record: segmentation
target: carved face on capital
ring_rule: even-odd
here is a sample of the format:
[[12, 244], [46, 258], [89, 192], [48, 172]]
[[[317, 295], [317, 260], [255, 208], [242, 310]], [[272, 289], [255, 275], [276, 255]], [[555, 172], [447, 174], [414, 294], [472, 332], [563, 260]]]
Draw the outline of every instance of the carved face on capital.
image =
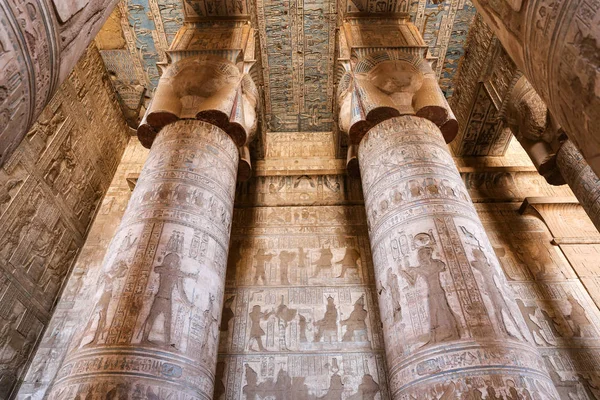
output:
[[381, 63], [371, 70], [368, 75], [370, 80], [375, 86], [388, 95], [392, 95], [401, 93], [410, 94], [412, 100], [412, 95], [421, 88], [423, 81], [423, 74], [419, 71], [411, 64], [405, 61], [395, 60]]

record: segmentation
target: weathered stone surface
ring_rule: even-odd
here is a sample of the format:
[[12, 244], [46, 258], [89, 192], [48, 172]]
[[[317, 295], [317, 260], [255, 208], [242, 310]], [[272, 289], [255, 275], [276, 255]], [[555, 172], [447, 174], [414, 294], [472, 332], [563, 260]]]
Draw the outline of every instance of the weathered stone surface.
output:
[[6, 162], [40, 114], [60, 85], [67, 77], [109, 15], [117, 0], [80, 0], [76, 1], [44, 0], [25, 2], [12, 0], [3, 3], [0, 7], [0, 166]]
[[600, 75], [600, 8], [597, 1], [581, 0], [562, 1], [551, 4], [543, 0], [523, 2], [523, 6], [513, 10], [507, 1], [475, 0], [474, 4], [520, 70], [524, 73], [553, 115], [582, 153], [594, 171], [600, 174], [600, 91], [597, 86]]
[[25, 372], [24, 368], [31, 356], [41, 331], [47, 326], [59, 294], [69, 273], [116, 168], [128, 137], [128, 133], [98, 51], [92, 45], [70, 76], [64, 83], [16, 150], [0, 170], [0, 279], [2, 283], [0, 291], [0, 318], [2, 346], [0, 360], [0, 398], [7, 398]]
[[[491, 390], [523, 396], [558, 398], [517, 306], [513, 300], [499, 264], [437, 127], [426, 119], [404, 116], [384, 121], [370, 130], [359, 145], [359, 158], [381, 312], [389, 373], [390, 391], [393, 398], [414, 397], [425, 391], [441, 396], [475, 395], [479, 385], [486, 383], [488, 394]], [[473, 354], [467, 362], [464, 354]]]
[[580, 206], [572, 203], [561, 203], [558, 199], [546, 198], [546, 202], [530, 200], [529, 204], [535, 208], [535, 212], [519, 213], [519, 204], [480, 204], [476, 207], [513, 292], [516, 301], [561, 398], [588, 399], [599, 397], [598, 384], [600, 365], [599, 351], [600, 339], [600, 313], [597, 307], [598, 297], [597, 245], [600, 237]]
[[132, 192], [126, 178], [133, 173], [139, 174], [148, 155], [148, 151], [134, 138], [129, 143], [88, 235], [85, 243], [78, 257], [60, 300], [57, 305], [19, 392], [17, 399], [42, 399], [53, 381], [64, 358], [73, 336], [81, 326], [87, 322], [82, 320], [90, 313], [90, 301], [96, 294], [102, 268], [102, 262], [111, 239], [118, 228]]
[[[49, 398], [70, 398], [82, 394], [109, 396], [113, 393], [122, 396], [136, 390], [161, 398], [184, 395], [194, 399], [209, 399], [213, 390], [219, 324], [222, 305], [238, 158], [238, 150], [227, 134], [215, 126], [199, 121], [179, 121], [165, 127], [158, 135], [120, 225], [106, 254], [96, 296], [89, 304], [88, 315], [82, 317], [77, 334], [71, 338], [70, 350], [58, 373]], [[107, 370], [100, 364], [109, 365], [111, 375], [98, 375], [94, 373]]]
[[566, 140], [557, 152], [556, 161], [562, 176], [571, 188], [597, 229], [600, 231], [600, 180], [583, 157], [581, 153], [570, 140]]

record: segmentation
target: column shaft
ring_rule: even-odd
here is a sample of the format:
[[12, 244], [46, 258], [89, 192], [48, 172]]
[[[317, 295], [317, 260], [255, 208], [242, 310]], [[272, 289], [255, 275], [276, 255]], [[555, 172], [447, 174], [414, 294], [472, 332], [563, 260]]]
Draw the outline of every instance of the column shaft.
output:
[[559, 123], [570, 136], [595, 172], [600, 175], [600, 91], [597, 86], [600, 76], [599, 41], [600, 43], [600, 8], [597, 3], [591, 3], [581, 0], [565, 0], [549, 3], [543, 0], [513, 0], [509, 1], [473, 0], [474, 4], [490, 28], [498, 38], [506, 51], [530, 82]]
[[76, 335], [50, 394], [49, 399], [108, 398], [212, 399], [220, 318], [238, 160], [238, 148], [224, 131], [206, 122], [187, 120], [168, 124], [158, 133], [120, 226], [106, 254], [96, 297], [91, 303], [90, 314], [82, 317], [81, 331]]
[[556, 160], [559, 171], [598, 230], [600, 231], [600, 180], [583, 157], [583, 156], [571, 141], [567, 140], [560, 148], [557, 153]]
[[118, 2], [117, 0], [48, 0], [44, 1], [0, 1], [0, 167], [5, 163], [51, 99], [61, 83], [67, 78]]
[[486, 394], [490, 399], [502, 394], [507, 398], [558, 398], [527, 328], [514, 301], [499, 264], [438, 127], [423, 118], [403, 116], [387, 120], [373, 127], [361, 141], [358, 154], [370, 232], [370, 237], [383, 326], [391, 392], [394, 399], [432, 398], [459, 398]]

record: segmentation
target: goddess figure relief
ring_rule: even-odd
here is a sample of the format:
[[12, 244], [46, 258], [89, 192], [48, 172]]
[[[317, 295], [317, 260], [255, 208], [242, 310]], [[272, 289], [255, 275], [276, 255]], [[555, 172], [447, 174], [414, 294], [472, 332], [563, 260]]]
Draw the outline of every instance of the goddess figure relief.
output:
[[402, 275], [406, 278], [410, 285], [413, 287], [420, 276], [425, 282], [427, 287], [428, 309], [430, 328], [430, 335], [429, 344], [460, 339], [458, 323], [448, 301], [446, 292], [442, 285], [441, 273], [445, 271], [446, 265], [443, 261], [433, 258], [433, 248], [429, 246], [425, 246], [418, 249], [417, 256], [419, 265], [413, 267], [409, 267], [401, 270]]

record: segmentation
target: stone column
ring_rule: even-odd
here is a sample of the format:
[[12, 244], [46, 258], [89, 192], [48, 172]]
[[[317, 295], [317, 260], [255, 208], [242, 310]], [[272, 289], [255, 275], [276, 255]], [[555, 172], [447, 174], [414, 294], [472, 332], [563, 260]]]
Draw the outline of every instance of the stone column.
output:
[[564, 0], [550, 3], [544, 0], [474, 0], [474, 5], [497, 37], [517, 66], [526, 76], [558, 122], [570, 136], [596, 174], [600, 174], [600, 94], [598, 86], [600, 79], [600, 62], [598, 56], [600, 49], [600, 9], [597, 2], [584, 0]]
[[556, 155], [556, 163], [561, 174], [598, 230], [600, 231], [600, 180], [583, 157], [581, 153], [569, 139], [562, 144]]
[[394, 399], [419, 398], [425, 393], [435, 394], [434, 398], [461, 398], [467, 394], [480, 396], [484, 393], [529, 398], [559, 399], [511, 293], [503, 273], [438, 127], [428, 120], [412, 116], [400, 116], [382, 122], [370, 129], [360, 143], [358, 155], [370, 232], [370, 238], [382, 317], [391, 394]]
[[[213, 54], [200, 54], [174, 61], [164, 72], [152, 103], [138, 130], [138, 136], [143, 145], [150, 147], [150, 152], [119, 228], [106, 253], [96, 297], [89, 302], [90, 315], [82, 316], [80, 331], [76, 333], [50, 392], [49, 399], [95, 398], [212, 399], [215, 377], [220, 323], [236, 181], [240, 155], [239, 147], [246, 148], [256, 131], [257, 90], [250, 76], [231, 61]], [[249, 151], [241, 153], [249, 165]]]
[[538, 171], [551, 185], [560, 185], [567, 183], [596, 227], [600, 230], [600, 181], [581, 153], [556, 124], [543, 101], [524, 76], [518, 75], [511, 85], [510, 91], [502, 106], [501, 115], [503, 119], [532, 160]]
[[0, 1], [0, 167], [7, 160], [36, 120], [59, 86], [72, 70], [100, 29], [118, 2], [117, 0], [47, 0], [43, 1]]
[[439, 88], [427, 81], [429, 72], [427, 61], [410, 49], [365, 52], [359, 49], [355, 53], [356, 61], [347, 66], [338, 86], [339, 127], [347, 133], [349, 144], [358, 144], [358, 159], [365, 201], [376, 282], [382, 319], [390, 387], [393, 399], [432, 398], [532, 398], [559, 399], [555, 389], [507, 284], [505, 277], [445, 142], [451, 140], [456, 132], [451, 112], [443, 97], [437, 96]]
[[224, 283], [238, 162], [238, 149], [227, 133], [215, 126], [202, 121], [186, 120], [167, 125], [158, 133], [119, 228], [107, 252], [96, 298], [91, 302], [90, 313], [60, 369], [49, 399], [63, 399], [89, 396], [107, 398], [135, 398], [134, 393], [146, 398], [212, 399]]

